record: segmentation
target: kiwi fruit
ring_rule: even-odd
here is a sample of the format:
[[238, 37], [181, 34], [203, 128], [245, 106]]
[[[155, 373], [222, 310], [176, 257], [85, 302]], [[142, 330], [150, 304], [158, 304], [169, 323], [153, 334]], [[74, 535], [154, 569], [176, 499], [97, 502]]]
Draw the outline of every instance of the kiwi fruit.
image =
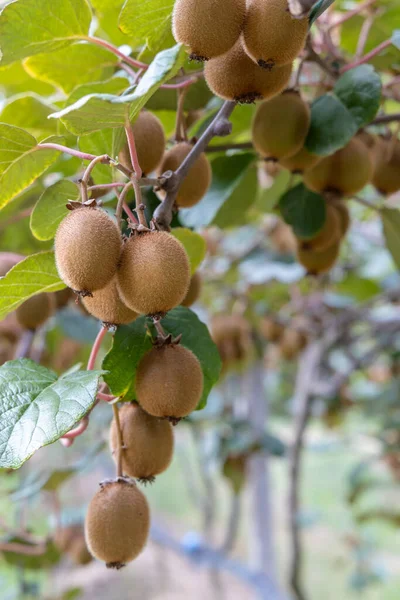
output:
[[11, 252], [0, 252], [0, 277], [7, 275], [8, 271], [25, 258], [23, 255], [16, 254]]
[[87, 548], [84, 535], [83, 527], [78, 524], [68, 526], [57, 529], [54, 539], [54, 543], [59, 551], [70, 556], [74, 563], [80, 565], [85, 565], [92, 561], [92, 557]]
[[116, 277], [114, 277], [105, 287], [94, 292], [93, 296], [87, 296], [81, 300], [88, 313], [105, 323], [110, 324], [117, 325], [129, 323], [133, 321], [138, 317], [137, 313], [126, 306], [122, 301], [119, 296]]
[[55, 306], [57, 310], [59, 310], [65, 307], [75, 296], [73, 292], [70, 288], [69, 289], [68, 287], [54, 293]]
[[372, 165], [368, 150], [361, 140], [353, 138], [347, 145], [331, 155], [322, 159], [318, 164], [304, 173], [304, 184], [315, 192], [333, 191], [345, 196], [350, 196], [355, 194], [364, 188], [371, 178], [372, 174]]
[[281, 355], [287, 360], [290, 360], [294, 358], [304, 349], [307, 344], [307, 339], [306, 335], [302, 332], [296, 329], [290, 327], [286, 327], [284, 331], [280, 341], [279, 347]]
[[[148, 111], [141, 111], [133, 126], [133, 131], [139, 164], [144, 174], [148, 174], [154, 171], [160, 163], [164, 153], [166, 141], [164, 131], [161, 122], [155, 115]], [[128, 144], [125, 144], [119, 155], [119, 161], [131, 169], [133, 169]]]
[[298, 260], [310, 275], [317, 275], [328, 272], [334, 265], [339, 255], [340, 247], [340, 243], [338, 241], [321, 252], [308, 249], [302, 249], [301, 246], [298, 248], [297, 255]]
[[148, 538], [150, 522], [150, 514], [147, 500], [134, 482], [118, 479], [118, 481], [102, 483], [101, 488], [90, 502], [85, 522], [85, 536], [87, 545], [92, 556], [106, 563], [107, 568], [120, 569], [139, 555], [143, 550]]
[[285, 329], [283, 325], [274, 319], [270, 317], [263, 317], [260, 324], [260, 329], [261, 333], [266, 340], [273, 343], [279, 341], [283, 334]]
[[49, 317], [53, 314], [55, 307], [55, 301], [52, 295], [45, 293], [41, 293], [31, 297], [22, 304], [16, 309], [16, 317], [18, 322], [24, 329], [31, 330], [35, 330], [46, 322]]
[[347, 206], [341, 199], [332, 202], [332, 206], [337, 213], [339, 217], [340, 228], [341, 234], [342, 239], [347, 233], [350, 227], [351, 223], [351, 219], [349, 210]]
[[250, 326], [244, 316], [236, 314], [230, 315], [218, 314], [213, 317], [211, 324], [211, 335], [218, 349], [224, 368], [229, 368], [237, 363], [245, 360], [250, 356], [253, 346]]
[[[178, 191], [176, 199], [176, 204], [180, 207], [188, 208], [193, 206], [201, 200], [208, 190], [211, 183], [212, 175], [211, 167], [208, 159], [205, 153], [201, 153], [189, 170], [182, 183]], [[167, 171], [176, 171], [181, 164], [191, 151], [193, 147], [189, 142], [180, 142], [167, 151], [161, 164], [158, 170], [158, 175], [160, 176]], [[160, 197], [165, 196], [165, 193], [161, 192]]]
[[[152, 481], [155, 476], [164, 472], [170, 464], [173, 456], [174, 438], [171, 424], [167, 420], [158, 418], [148, 414], [137, 404], [125, 404], [119, 411], [120, 422], [124, 447], [122, 457], [122, 467], [125, 475], [144, 481]], [[118, 446], [117, 428], [114, 419], [110, 429], [110, 447], [115, 459], [115, 451]]]
[[136, 392], [139, 403], [146, 412], [156, 417], [165, 417], [173, 419], [183, 418], [195, 410], [201, 398], [203, 390], [203, 375], [200, 363], [196, 356], [189, 349], [177, 344], [166, 344], [160, 347], [156, 346], [145, 355], [139, 363], [136, 375]]
[[293, 91], [287, 91], [280, 95], [261, 103], [256, 110], [252, 125], [252, 139], [254, 147], [262, 156], [278, 160], [293, 155], [302, 148], [310, 125], [310, 109], [308, 104], [304, 102], [299, 94]]
[[339, 240], [342, 236], [342, 223], [338, 212], [334, 207], [327, 203], [326, 208], [326, 217], [325, 222], [321, 230], [313, 238], [305, 240], [299, 240], [299, 246], [304, 250], [311, 250], [320, 252], [325, 250]]
[[154, 314], [166, 312], [179, 305], [185, 297], [189, 288], [190, 280], [190, 265], [188, 256], [182, 244], [170, 234], [162, 231], [156, 231], [132, 235], [125, 244], [121, 256], [118, 272], [118, 290], [122, 300], [127, 306], [138, 313], [145, 314]]
[[279, 254], [288, 254], [292, 255], [295, 254], [297, 247], [297, 240], [295, 236], [291, 227], [281, 220], [279, 219], [269, 233], [268, 237], [271, 243], [273, 250]]
[[321, 158], [320, 156], [311, 153], [304, 147], [303, 147], [293, 155], [289, 157], [281, 158], [279, 162], [280, 165], [285, 168], [296, 174], [302, 174], [305, 170], [310, 169], [317, 165]]
[[308, 18], [294, 19], [288, 9], [288, 0], [252, 0], [248, 4], [246, 18], [243, 32], [244, 46], [247, 53], [251, 59], [261, 67], [269, 70], [276, 67], [291, 64], [303, 48], [307, 37], [309, 26]]
[[81, 295], [87, 295], [106, 286], [114, 276], [116, 272], [121, 250], [121, 238], [119, 230], [116, 224], [106, 212], [98, 208], [86, 207], [81, 207], [70, 212], [63, 220], [58, 227], [55, 238], [55, 257], [59, 275], [66, 285]]
[[378, 191], [384, 195], [390, 195], [400, 190], [400, 143], [397, 139], [393, 144], [392, 140], [379, 139], [374, 155], [375, 159], [375, 167], [372, 182]]
[[212, 59], [206, 63], [204, 70], [205, 79], [211, 91], [216, 95], [226, 100], [233, 101], [243, 104], [251, 104], [258, 100], [271, 98], [283, 91], [290, 79], [292, 68], [290, 64], [274, 69], [270, 72], [260, 68], [249, 58], [244, 50], [240, 38], [236, 43], [227, 53]]
[[86, 543], [85, 539], [83, 534], [74, 539], [69, 549], [68, 554], [76, 565], [84, 566], [92, 562], [93, 558], [88, 549]]
[[225, 53], [233, 46], [239, 37], [244, 23], [246, 12], [246, 0], [226, 0], [220, 2], [213, 0], [176, 0], [174, 7], [172, 22], [173, 35], [177, 42], [183, 43], [190, 48], [190, 59], [205, 61]]
[[185, 297], [181, 303], [182, 306], [190, 307], [197, 301], [201, 293], [202, 281], [200, 274], [197, 272], [192, 275], [188, 291]]

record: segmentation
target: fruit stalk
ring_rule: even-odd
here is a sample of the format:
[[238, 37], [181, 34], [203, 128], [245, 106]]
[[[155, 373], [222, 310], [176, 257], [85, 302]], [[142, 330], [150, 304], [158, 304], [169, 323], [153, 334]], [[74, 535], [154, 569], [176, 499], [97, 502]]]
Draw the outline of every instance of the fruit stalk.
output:
[[133, 67], [143, 69], [143, 70], [147, 69], [149, 65], [140, 61], [130, 58], [132, 57], [127, 56], [116, 47], [112, 44], [102, 39], [92, 36], [82, 36], [82, 39], [91, 43], [102, 47], [111, 52], [129, 65]]
[[126, 183], [118, 198], [118, 201], [116, 211], [116, 218], [118, 227], [120, 228], [121, 224], [122, 212], [124, 205], [126, 205], [125, 200], [128, 192], [132, 186], [132, 181], [128, 181], [130, 182]]
[[110, 163], [112, 159], [107, 155], [99, 155], [92, 159], [88, 166], [86, 168], [80, 183], [81, 185], [81, 192], [82, 204], [88, 200], [88, 184], [90, 177], [92, 171], [97, 164]]
[[87, 366], [87, 370], [93, 370], [95, 365], [96, 359], [102, 343], [103, 339], [108, 331], [107, 327], [101, 326], [101, 328], [97, 336], [93, 345]]
[[223, 137], [230, 134], [231, 130], [231, 125], [229, 122], [229, 118], [236, 106], [235, 102], [225, 101], [216, 116], [177, 170], [166, 181], [162, 187], [167, 193], [165, 200], [159, 206], [154, 213], [154, 218], [159, 228], [167, 231], [169, 230], [173, 215], [173, 208], [179, 188], [183, 180], [196, 160], [206, 148], [213, 137], [218, 136]]
[[119, 415], [119, 410], [116, 404], [113, 404], [112, 406], [115, 423], [116, 426], [117, 440], [116, 456], [117, 474], [118, 478], [123, 476], [122, 469], [122, 462], [123, 442], [122, 433]]

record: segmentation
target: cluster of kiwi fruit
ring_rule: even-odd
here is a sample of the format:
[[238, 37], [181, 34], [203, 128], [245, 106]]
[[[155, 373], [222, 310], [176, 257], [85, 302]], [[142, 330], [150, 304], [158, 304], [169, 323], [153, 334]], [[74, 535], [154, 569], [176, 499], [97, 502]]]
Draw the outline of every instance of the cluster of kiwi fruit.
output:
[[[159, 178], [168, 171], [176, 171], [190, 152], [193, 146], [189, 141], [179, 141], [165, 152], [166, 142], [164, 131], [160, 121], [153, 113], [143, 109], [133, 124], [133, 132], [138, 159], [142, 172], [147, 175], [155, 171]], [[211, 184], [212, 174], [210, 163], [205, 153], [201, 153], [189, 170], [180, 187], [174, 204], [179, 208], [188, 208], [193, 206], [201, 200], [208, 190]], [[126, 143], [119, 154], [119, 162], [132, 171], [132, 166], [128, 144]], [[163, 200], [166, 193], [161, 189], [157, 191], [159, 198]]]
[[252, 103], [258, 100], [270, 98], [280, 93], [287, 85], [291, 75], [293, 61], [304, 47], [309, 27], [307, 18], [299, 19], [292, 19], [287, 0], [227, 0], [223, 1], [209, 0], [176, 0], [173, 13], [173, 32], [175, 39], [189, 47], [191, 59], [206, 61], [204, 72], [207, 83], [212, 92], [224, 99], [244, 103]]
[[221, 313], [214, 316], [211, 322], [211, 336], [217, 347], [220, 355], [224, 371], [239, 366], [244, 363], [251, 357], [254, 346], [252, 336], [251, 326], [243, 315], [239, 314], [225, 314]]
[[295, 360], [298, 355], [303, 351], [309, 341], [303, 327], [297, 326], [295, 323], [285, 324], [279, 320], [268, 315], [265, 315], [260, 322], [260, 332], [267, 341], [274, 344], [280, 356], [289, 361]]

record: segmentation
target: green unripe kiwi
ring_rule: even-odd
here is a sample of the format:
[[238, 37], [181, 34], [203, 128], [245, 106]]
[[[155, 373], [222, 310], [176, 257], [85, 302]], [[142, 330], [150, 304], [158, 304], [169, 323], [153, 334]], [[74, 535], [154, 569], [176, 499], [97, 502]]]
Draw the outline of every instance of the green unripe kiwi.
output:
[[227, 52], [235, 43], [239, 37], [244, 23], [246, 11], [246, 0], [226, 0], [220, 2], [213, 0], [176, 0], [174, 7], [172, 24], [174, 37], [179, 42], [189, 46], [191, 53], [191, 58], [197, 60], [207, 60]]
[[200, 274], [197, 272], [192, 275], [188, 291], [185, 297], [181, 303], [182, 306], [190, 307], [197, 301], [201, 293], [202, 281]]
[[294, 155], [302, 148], [310, 125], [310, 109], [308, 104], [304, 102], [298, 92], [288, 91], [262, 103], [258, 106], [252, 125], [252, 138], [255, 149], [265, 158], [272, 158], [277, 160]]
[[280, 159], [279, 164], [293, 173], [302, 173], [308, 169], [310, 169], [317, 165], [320, 162], [321, 158], [320, 156], [310, 153], [305, 147], [303, 147], [292, 156]]
[[350, 196], [355, 194], [364, 188], [371, 178], [372, 174], [372, 165], [368, 150], [361, 140], [353, 138], [347, 145], [331, 155], [322, 159], [316, 166], [304, 172], [304, 184], [315, 192], [332, 191], [345, 196]]
[[82, 299], [83, 305], [90, 314], [105, 323], [115, 325], [126, 324], [133, 321], [138, 317], [137, 313], [126, 306], [120, 298], [117, 286], [117, 279], [115, 276], [105, 287], [94, 292], [92, 297], [88, 296]]
[[179, 305], [186, 295], [190, 282], [190, 265], [188, 256], [182, 244], [169, 233], [157, 231], [154, 232], [135, 234], [124, 244], [118, 271], [118, 291], [123, 302], [131, 309], [142, 314], [153, 314], [166, 312]]
[[338, 242], [321, 252], [306, 249], [298, 248], [297, 256], [298, 260], [310, 275], [317, 275], [328, 272], [336, 262], [339, 255], [340, 247], [340, 243]]
[[375, 168], [372, 180], [373, 185], [384, 195], [390, 195], [400, 190], [400, 142], [396, 141], [380, 139], [374, 152], [375, 164]]
[[[196, 204], [201, 200], [208, 190], [211, 183], [212, 175], [211, 167], [208, 159], [205, 153], [201, 153], [190, 168], [179, 189], [176, 199], [176, 204], [180, 207], [190, 207]], [[180, 142], [167, 151], [161, 164], [158, 170], [158, 175], [160, 176], [167, 171], [176, 171], [181, 164], [193, 148], [193, 146], [187, 142]], [[159, 193], [160, 197], [165, 196], [165, 193]]]
[[25, 329], [30, 330], [34, 330], [44, 324], [53, 313], [55, 309], [55, 301], [52, 295], [45, 293], [41, 293], [31, 297], [22, 304], [16, 309], [16, 317], [19, 324]]
[[141, 360], [138, 367], [136, 377], [136, 387], [137, 399], [144, 410], [155, 417], [165, 417], [176, 419], [183, 418], [196, 409], [203, 393], [203, 373], [198, 359], [191, 351], [184, 347], [176, 344], [169, 344], [159, 347], [155, 347], [146, 354]]
[[119, 480], [115, 482], [103, 484], [90, 503], [85, 522], [85, 536], [87, 545], [90, 552], [94, 557], [106, 563], [107, 568], [121, 568], [133, 560], [141, 553], [145, 546], [148, 538], [150, 522], [150, 512], [146, 498], [134, 483]]
[[121, 238], [119, 230], [115, 222], [110, 218], [106, 212], [98, 208], [83, 207], [72, 211], [61, 222], [57, 230], [55, 240], [55, 257], [58, 271], [61, 278], [71, 289], [84, 295], [105, 287], [115, 275], [121, 250]]
[[259, 100], [272, 98], [281, 92], [289, 84], [292, 68], [290, 64], [268, 71], [259, 67], [250, 59], [244, 50], [240, 39], [227, 53], [212, 59], [206, 63], [204, 70], [205, 79], [212, 92], [223, 99], [243, 103], [252, 103]]
[[[124, 447], [122, 452], [122, 468], [125, 475], [145, 481], [150, 481], [156, 476], [164, 472], [170, 464], [173, 456], [174, 440], [172, 426], [167, 420], [158, 418], [148, 414], [137, 404], [124, 404], [119, 411], [119, 417]], [[116, 459], [115, 452], [118, 446], [118, 438], [115, 420], [113, 420], [110, 430], [110, 449]]]
[[309, 28], [308, 18], [294, 19], [288, 9], [288, 0], [252, 0], [248, 4], [245, 24], [243, 32], [244, 45], [247, 53], [255, 63], [266, 69], [270, 69], [292, 63], [304, 46]]
[[304, 250], [311, 250], [320, 252], [325, 250], [340, 240], [342, 236], [342, 223], [338, 212], [334, 206], [328, 204], [326, 207], [326, 217], [325, 222], [321, 230], [313, 238], [306, 240], [299, 240], [299, 246]]
[[[148, 174], [152, 172], [157, 168], [161, 161], [164, 153], [166, 140], [163, 128], [159, 119], [149, 111], [141, 111], [133, 126], [133, 131], [139, 164], [144, 174]], [[128, 145], [126, 144], [121, 151], [119, 155], [120, 162], [129, 168], [133, 169]]]
[[349, 210], [347, 206], [344, 201], [339, 200], [335, 200], [337, 201], [332, 202], [332, 206], [337, 213], [339, 217], [340, 226], [341, 234], [342, 239], [347, 233], [350, 227], [351, 223], [351, 219]]

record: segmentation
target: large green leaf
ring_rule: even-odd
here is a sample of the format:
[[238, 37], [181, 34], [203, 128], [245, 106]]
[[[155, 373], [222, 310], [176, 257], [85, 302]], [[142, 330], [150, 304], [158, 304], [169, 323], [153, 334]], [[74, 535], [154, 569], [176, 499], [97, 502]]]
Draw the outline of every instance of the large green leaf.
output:
[[361, 65], [344, 73], [337, 82], [334, 88], [335, 94], [345, 106], [351, 114], [356, 123], [358, 128], [362, 127], [372, 121], [378, 111], [380, 105], [382, 90], [382, 84], [379, 76], [372, 65]]
[[37, 450], [43, 446], [53, 443], [74, 427], [85, 415], [95, 403], [99, 379], [103, 371], [80, 371], [58, 379], [54, 372], [28, 359], [18, 359], [4, 364], [0, 369], [0, 467], [17, 469]]
[[274, 210], [282, 195], [290, 186], [292, 175], [288, 170], [282, 170], [274, 179], [271, 186], [268, 188], [259, 188], [258, 194], [256, 200], [256, 205], [262, 212], [270, 212]]
[[57, 123], [47, 118], [54, 110], [54, 106], [48, 104], [39, 96], [35, 94], [23, 94], [10, 98], [3, 108], [0, 114], [0, 121], [17, 127], [21, 127], [32, 135], [40, 139], [48, 136], [57, 134]]
[[8, 4], [3, 9], [0, 15], [0, 48], [2, 56], [2, 64], [8, 64], [32, 55], [47, 52], [53, 52], [69, 44], [71, 40], [87, 35], [92, 16], [90, 8], [86, 0], [59, 0], [55, 3], [51, 0], [19, 0]]
[[0, 173], [2, 173], [15, 161], [26, 153], [31, 151], [36, 146], [37, 142], [35, 138], [29, 133], [19, 128], [9, 124], [4, 123], [0, 123]]
[[[238, 200], [242, 202], [241, 208], [243, 212], [255, 199], [255, 192], [252, 197], [247, 196], [246, 190], [240, 188], [247, 175], [249, 168], [254, 158], [253, 153], [244, 153], [231, 156], [222, 156], [218, 157], [212, 161], [212, 183], [208, 192], [198, 204], [189, 209], [181, 209], [179, 214], [181, 222], [188, 227], [202, 227], [210, 225], [217, 217], [225, 202], [228, 210], [231, 203], [235, 206], [236, 214], [238, 207]], [[254, 189], [253, 182], [250, 182], [251, 189]], [[235, 195], [237, 190], [239, 190], [240, 196]]]
[[301, 183], [292, 188], [281, 197], [279, 204], [279, 208], [284, 219], [293, 229], [296, 236], [302, 239], [308, 239], [313, 237], [320, 231], [324, 224], [326, 217], [326, 202], [322, 195], [313, 192]]
[[112, 349], [108, 353], [103, 361], [102, 367], [109, 372], [103, 377], [111, 392], [116, 396], [122, 397], [126, 400], [131, 400], [135, 399], [135, 380], [136, 370], [140, 360], [145, 353], [152, 348], [151, 338], [146, 329], [146, 321], [145, 317], [140, 317], [131, 324], [118, 327], [114, 337]]
[[[106, 154], [113, 157], [116, 157], [120, 148], [117, 149], [114, 147], [115, 133], [119, 130], [115, 129], [102, 129], [102, 130], [81, 136], [79, 139], [79, 147], [81, 151], [97, 155]], [[105, 184], [113, 181], [113, 170], [107, 165], [97, 165], [92, 174], [93, 179], [96, 184]], [[126, 140], [124, 129], [123, 131], [123, 136]]]
[[83, 97], [92, 94], [109, 94], [118, 95], [130, 86], [128, 79], [122, 76], [120, 77], [113, 77], [107, 80], [91, 82], [76, 86], [69, 96], [65, 103], [65, 106], [74, 104], [78, 100]]
[[255, 202], [257, 198], [258, 181], [257, 170], [254, 165], [250, 165], [239, 184], [230, 197], [228, 201], [223, 204], [214, 219], [213, 224], [222, 228], [242, 225], [245, 220], [245, 215]]
[[382, 208], [381, 212], [382, 224], [387, 247], [398, 269], [400, 269], [400, 211], [397, 209]]
[[171, 18], [174, 2], [176, 0], [126, 0], [120, 14], [119, 23], [120, 29], [132, 39], [133, 45], [140, 46], [145, 42], [149, 48], [157, 51], [162, 47], [171, 30]]
[[78, 135], [89, 133], [105, 128], [119, 127], [124, 124], [127, 114], [132, 121], [136, 117], [148, 100], [162, 84], [176, 75], [185, 60], [186, 55], [183, 46], [179, 44], [158, 54], [145, 73], [133, 93], [123, 96], [116, 96], [109, 94], [91, 94], [82, 98], [73, 104], [50, 116], [54, 118], [60, 118], [69, 131]]
[[201, 235], [186, 228], [174, 228], [170, 233], [181, 242], [185, 248], [190, 260], [191, 270], [192, 275], [196, 271], [205, 257], [206, 251], [206, 244], [205, 240]]
[[79, 191], [78, 187], [74, 182], [67, 180], [61, 180], [46, 189], [40, 197], [35, 206], [31, 215], [30, 225], [32, 232], [38, 240], [49, 240], [53, 238], [62, 219], [67, 215], [68, 211], [66, 204], [71, 200], [77, 200], [79, 197]]
[[45, 82], [53, 84], [66, 93], [69, 93], [78, 85], [95, 81], [99, 81], [105, 77], [110, 77], [118, 61], [116, 56], [103, 48], [87, 43], [78, 43], [59, 50], [55, 52], [37, 55], [29, 58], [24, 62], [24, 66], [30, 75], [35, 78]]
[[[119, 327], [115, 335], [113, 346], [103, 361], [103, 368], [109, 371], [104, 377], [112, 393], [127, 400], [135, 399], [135, 382], [136, 370], [142, 356], [152, 347], [151, 338], [146, 329], [146, 317], [141, 317], [129, 325]], [[195, 354], [201, 363], [204, 379], [204, 388], [202, 398], [197, 409], [204, 408], [207, 398], [212, 387], [218, 380], [221, 368], [221, 360], [217, 349], [211, 338], [207, 328], [190, 309], [183, 307], [177, 307], [168, 313], [166, 317], [161, 321], [165, 331], [175, 337], [182, 334], [181, 343]]]
[[311, 106], [311, 122], [308, 134], [305, 143], [306, 148], [311, 152], [318, 155], [325, 156], [331, 154], [347, 144], [357, 131], [357, 123], [350, 112], [338, 98], [332, 94], [326, 94], [318, 98]]
[[6, 276], [0, 279], [0, 320], [15, 309], [31, 296], [43, 292], [52, 292], [60, 290], [66, 287], [60, 278], [57, 271], [53, 251], [46, 251], [30, 256], [20, 262], [7, 273]]

